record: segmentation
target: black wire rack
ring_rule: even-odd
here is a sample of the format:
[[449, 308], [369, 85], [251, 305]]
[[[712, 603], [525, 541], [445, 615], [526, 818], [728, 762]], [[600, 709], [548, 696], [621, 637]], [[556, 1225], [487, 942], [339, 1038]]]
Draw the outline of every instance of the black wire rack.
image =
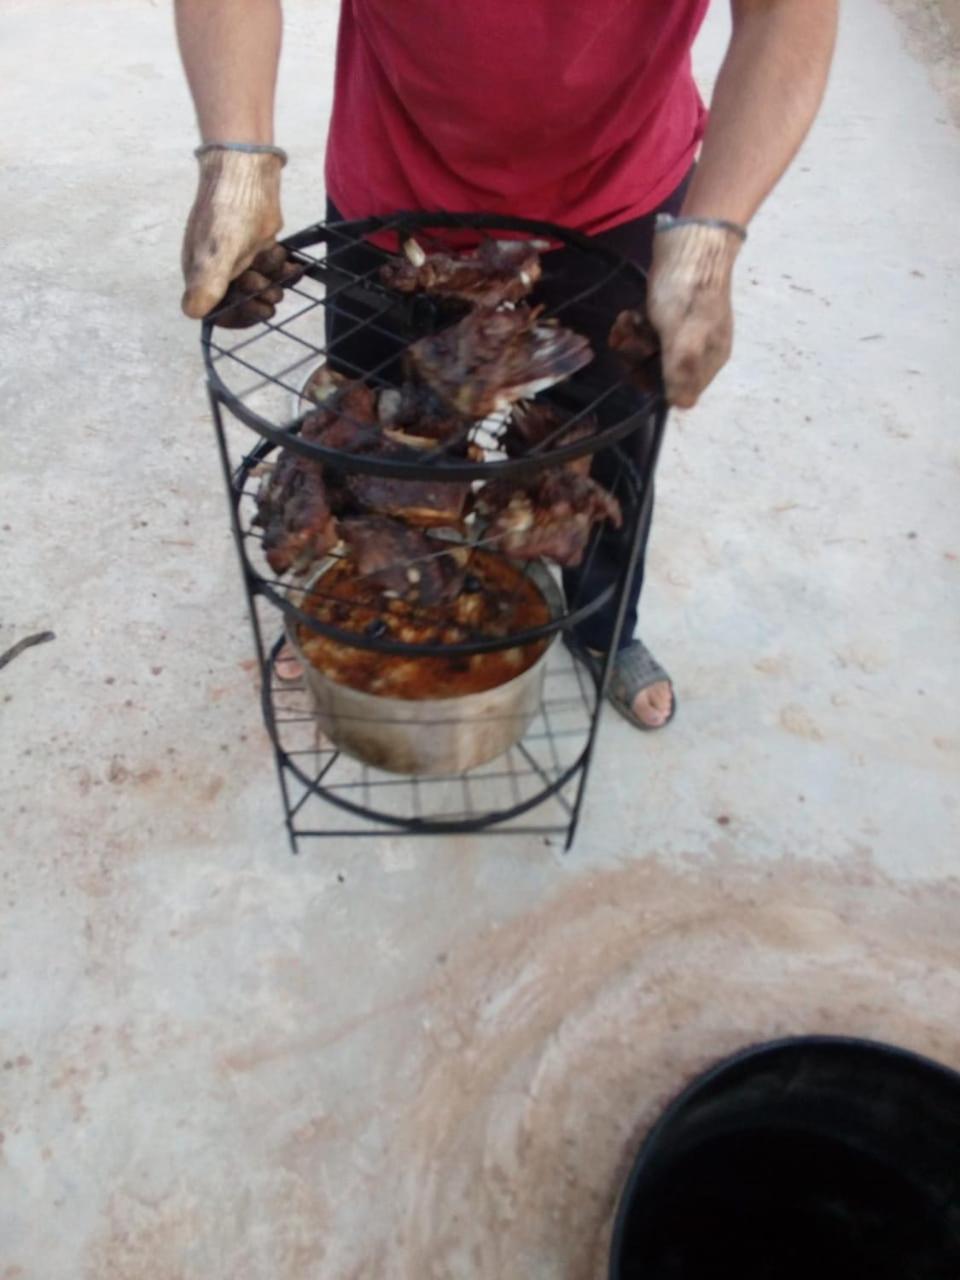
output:
[[[643, 306], [646, 280], [637, 266], [582, 235], [550, 224], [486, 215], [407, 214], [346, 223], [317, 223], [283, 242], [303, 271], [271, 318], [245, 330], [218, 329], [216, 313], [204, 323], [202, 340], [212, 411], [260, 668], [263, 715], [274, 749], [288, 833], [294, 852], [307, 837], [475, 833], [556, 836], [571, 846], [581, 811], [610, 664], [585, 664], [575, 658], [576, 628], [602, 609], [612, 616], [612, 646], [619, 638], [648, 509], [665, 416], [661, 388], [639, 393], [604, 342], [618, 311]], [[590, 454], [594, 473], [618, 500], [625, 519], [618, 543], [619, 573], [598, 587], [591, 570], [611, 532], [598, 525], [591, 534], [579, 574], [564, 574], [564, 605], [545, 622], [500, 635], [468, 630], [454, 645], [432, 638], [412, 643], [323, 621], [305, 606], [303, 583], [270, 570], [256, 518], [258, 488], [281, 450], [310, 459], [337, 473], [458, 483], [475, 491], [482, 482], [503, 478], [518, 482]], [[414, 341], [451, 325], [464, 313], [455, 303], [418, 294], [401, 295], [381, 283], [381, 268], [411, 235], [427, 250], [473, 249], [483, 237], [539, 239], [550, 244], [533, 299], [546, 323], [559, 323], [589, 337], [596, 357], [586, 368], [538, 397], [561, 411], [561, 426], [528, 450], [506, 452], [504, 412], [471, 423], [469, 455], [460, 440], [398, 457], [359, 454], [304, 438], [303, 426], [317, 409], [304, 388], [321, 364], [381, 392], [405, 379], [405, 352]], [[282, 680], [277, 659], [285, 638], [274, 633], [278, 614], [289, 636], [302, 627], [351, 647], [418, 658], [476, 654], [538, 643], [548, 646], [541, 707], [519, 742], [490, 763], [451, 776], [401, 776], [357, 761], [323, 736], [305, 680]], [[503, 554], [478, 521], [469, 522], [462, 536], [469, 553]], [[450, 550], [449, 533], [435, 532], [437, 556]]]

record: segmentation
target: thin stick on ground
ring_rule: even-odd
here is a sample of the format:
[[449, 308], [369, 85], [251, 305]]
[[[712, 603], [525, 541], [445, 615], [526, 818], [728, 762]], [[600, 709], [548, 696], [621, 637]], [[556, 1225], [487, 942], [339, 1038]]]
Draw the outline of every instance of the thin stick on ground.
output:
[[28, 648], [55, 640], [55, 634], [51, 631], [43, 631], [25, 637], [0, 655], [0, 669], [6, 666]]

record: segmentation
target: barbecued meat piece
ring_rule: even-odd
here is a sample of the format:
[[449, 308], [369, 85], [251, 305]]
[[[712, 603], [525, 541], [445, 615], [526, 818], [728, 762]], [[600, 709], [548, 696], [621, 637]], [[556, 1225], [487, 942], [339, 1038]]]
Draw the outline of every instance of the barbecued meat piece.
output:
[[[391, 515], [420, 526], [456, 526], [462, 521], [470, 483], [432, 480], [403, 480], [392, 477], [358, 474], [343, 477], [344, 487], [362, 510]], [[416, 453], [403, 446], [386, 442], [377, 452], [379, 457], [404, 459]]]
[[381, 392], [378, 401], [378, 418], [385, 431], [399, 442], [428, 447], [444, 444], [449, 451], [464, 444], [473, 423], [450, 409], [430, 387], [408, 379], [398, 388], [387, 388]]
[[[507, 455], [512, 458], [524, 457], [549, 440], [544, 449], [551, 450], [571, 445], [592, 436], [599, 430], [595, 415], [583, 416], [565, 431], [563, 426], [573, 415], [545, 402], [531, 401], [514, 405], [502, 437], [502, 444]], [[589, 475], [592, 461], [591, 454], [565, 462], [566, 469], [585, 476]]]
[[505, 301], [516, 302], [528, 295], [542, 274], [538, 249], [547, 247], [544, 242], [484, 240], [474, 252], [457, 255], [442, 252], [427, 254], [415, 239], [408, 239], [403, 246], [404, 256], [382, 265], [380, 273], [382, 283], [403, 293], [422, 291], [438, 296], [453, 297], [478, 305], [493, 307]]
[[477, 309], [457, 323], [412, 345], [409, 355], [420, 376], [451, 406], [466, 417], [481, 418], [567, 378], [594, 358], [587, 338], [540, 319], [540, 308], [517, 307], [509, 310]]
[[517, 485], [507, 480], [490, 482], [478, 494], [478, 510], [491, 518], [483, 538], [507, 554], [519, 559], [535, 559], [545, 556], [566, 567], [574, 567], [581, 562], [594, 524], [607, 519], [618, 529], [623, 522], [619, 502], [612, 495], [591, 479], [561, 467], [543, 473], [527, 484]]
[[377, 433], [377, 392], [361, 380], [346, 379], [322, 365], [311, 376], [305, 388], [305, 394], [318, 402], [319, 408], [305, 419], [302, 428], [304, 438], [321, 441], [332, 448], [352, 449], [354, 440], [357, 444], [368, 438], [363, 429], [370, 426]]
[[[323, 402], [323, 406], [304, 420], [302, 437], [330, 449], [361, 456], [375, 456], [381, 459], [412, 462], [422, 461], [424, 449], [436, 448], [436, 441], [383, 430], [377, 419], [378, 401], [376, 393], [363, 383], [347, 381]], [[403, 479], [349, 472], [346, 464], [341, 472], [335, 465], [327, 469], [328, 486], [333, 504], [399, 517], [420, 525], [449, 526], [461, 522], [470, 484], [435, 480]]]
[[[374, 452], [382, 442], [382, 434], [377, 419], [377, 397], [375, 391], [361, 381], [347, 379], [323, 365], [312, 374], [304, 390], [304, 396], [317, 402], [320, 406], [304, 419], [301, 430], [303, 439], [332, 450], [360, 454]], [[328, 484], [336, 479], [328, 473]]]
[[303, 387], [302, 394], [303, 400], [308, 401], [321, 405], [331, 400], [339, 393], [343, 391], [351, 380], [344, 375], [331, 368], [328, 364], [322, 363], [312, 371]]
[[319, 463], [284, 450], [273, 468], [262, 483], [257, 498], [258, 511], [253, 522], [264, 529], [263, 547], [268, 563], [276, 574], [281, 575], [291, 569], [302, 572], [317, 558], [329, 551], [338, 541], [337, 524], [331, 511], [322, 468]]
[[330, 449], [347, 453], [360, 454], [375, 452], [384, 444], [383, 432], [375, 421], [365, 421], [328, 410], [324, 410], [305, 419], [302, 428], [302, 435], [304, 439]]
[[642, 390], [656, 390], [659, 384], [659, 372], [657, 359], [660, 349], [659, 337], [651, 322], [638, 310], [626, 310], [617, 315], [608, 337], [608, 346], [619, 354], [632, 381]]
[[454, 600], [460, 591], [465, 578], [461, 561], [467, 560], [463, 549], [452, 545], [448, 551], [439, 540], [384, 516], [373, 515], [343, 520], [341, 533], [351, 559], [361, 574], [373, 584], [406, 600], [429, 606]]

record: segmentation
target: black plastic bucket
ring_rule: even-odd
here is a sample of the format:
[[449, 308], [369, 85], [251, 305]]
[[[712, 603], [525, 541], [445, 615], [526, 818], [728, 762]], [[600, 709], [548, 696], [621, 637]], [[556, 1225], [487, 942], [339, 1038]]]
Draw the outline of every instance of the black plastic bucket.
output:
[[862, 1280], [960, 1280], [960, 1076], [930, 1060], [885, 1044], [834, 1037], [804, 1037], [753, 1047], [709, 1070], [672, 1103], [645, 1141], [625, 1187], [614, 1228], [610, 1280]]

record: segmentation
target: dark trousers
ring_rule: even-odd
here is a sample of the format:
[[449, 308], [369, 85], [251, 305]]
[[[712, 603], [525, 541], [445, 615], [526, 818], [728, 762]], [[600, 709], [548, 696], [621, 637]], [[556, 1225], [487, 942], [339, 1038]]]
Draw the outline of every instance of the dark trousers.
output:
[[[366, 329], [351, 342], [350, 332], [360, 317], [352, 300], [342, 311], [334, 305], [327, 311], [328, 345], [335, 345], [330, 357], [331, 364], [356, 377], [377, 368], [388, 377], [393, 373], [388, 364], [398, 347], [390, 337]], [[585, 568], [564, 571], [564, 584], [568, 601], [583, 603], [594, 599], [619, 579], [627, 550], [623, 534], [606, 526]], [[636, 304], [635, 286], [616, 278], [591, 296], [590, 310], [579, 313], [572, 307], [564, 308], [563, 323], [589, 336], [596, 352], [604, 352], [610, 324], [620, 310]], [[595, 236], [597, 242], [613, 249], [647, 271], [651, 261], [656, 215], [662, 212], [677, 213], [683, 201], [690, 175], [655, 211]], [[537, 299], [553, 306], [576, 291], [576, 274], [583, 261], [572, 249], [561, 249], [550, 252], [550, 268], [537, 291]], [[644, 559], [653, 511], [652, 495], [647, 507], [636, 569], [629, 587], [620, 645], [627, 645], [634, 634], [644, 574]], [[598, 651], [608, 649], [616, 618], [616, 595], [609, 602], [587, 618], [576, 630], [579, 642]], [[372, 270], [382, 258], [360, 245], [341, 251], [334, 260], [348, 272], [359, 274]], [[601, 483], [612, 487], [619, 465], [609, 454], [598, 453], [591, 473]], [[646, 429], [625, 438], [620, 447], [640, 460], [650, 445]], [[342, 221], [342, 216], [329, 200], [326, 214], [330, 222]], [[558, 281], [565, 298], [551, 298], [551, 281]], [[329, 251], [336, 252], [335, 241]]]

